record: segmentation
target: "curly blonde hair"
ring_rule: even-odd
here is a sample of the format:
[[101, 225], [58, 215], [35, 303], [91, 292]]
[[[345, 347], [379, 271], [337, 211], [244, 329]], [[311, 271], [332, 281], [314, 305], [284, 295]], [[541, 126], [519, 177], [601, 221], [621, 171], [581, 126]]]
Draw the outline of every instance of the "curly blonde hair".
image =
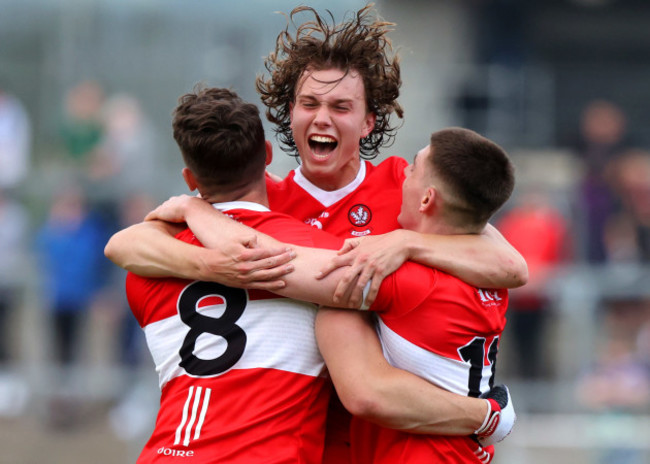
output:
[[[270, 76], [257, 76], [256, 86], [267, 109], [266, 113], [267, 119], [276, 125], [275, 131], [284, 151], [294, 156], [298, 156], [290, 125], [290, 106], [295, 100], [296, 87], [305, 69], [322, 70], [335, 68], [344, 71], [346, 76], [351, 70], [357, 72], [363, 80], [367, 109], [376, 115], [375, 126], [368, 136], [360, 140], [361, 158], [371, 159], [376, 156], [379, 148], [393, 142], [397, 128], [390, 124], [390, 115], [394, 112], [399, 118], [403, 118], [403, 110], [397, 100], [401, 83], [399, 59], [393, 52], [391, 42], [387, 35], [395, 24], [380, 20], [376, 15], [373, 4], [368, 4], [347, 21], [335, 25], [332, 13], [326, 10], [331, 22], [327, 21], [311, 7], [303, 6], [293, 9], [287, 19], [287, 26], [277, 37], [275, 51], [266, 56], [265, 67]], [[294, 17], [302, 11], [311, 13], [314, 19], [295, 26]], [[291, 26], [296, 28], [294, 36], [288, 31]]]

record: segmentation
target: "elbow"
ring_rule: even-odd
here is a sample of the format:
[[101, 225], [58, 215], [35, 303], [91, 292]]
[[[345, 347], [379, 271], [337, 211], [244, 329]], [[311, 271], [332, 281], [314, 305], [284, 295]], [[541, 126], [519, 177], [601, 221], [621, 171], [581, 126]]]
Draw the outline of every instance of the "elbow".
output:
[[119, 236], [119, 232], [112, 236], [107, 243], [104, 248], [104, 253], [105, 257], [118, 266], [123, 268], [130, 271], [130, 266], [132, 263], [128, 261], [129, 254], [126, 250], [123, 243], [121, 243]]
[[516, 261], [513, 265], [512, 273], [514, 282], [514, 288], [523, 286], [527, 284], [529, 279], [529, 275], [528, 268], [527, 264], [523, 258], [519, 259], [521, 260]]
[[378, 392], [366, 389], [363, 393], [355, 395], [339, 395], [340, 399], [344, 406], [352, 415], [387, 428], [398, 429], [405, 429], [409, 427], [404, 421], [403, 415], [397, 414], [395, 410], [391, 409], [390, 405], [384, 397]]
[[114, 263], [118, 264], [119, 260], [119, 247], [115, 243], [114, 237], [111, 237], [107, 243], [104, 248], [104, 256]]
[[381, 402], [376, 399], [370, 394], [356, 394], [349, 395], [339, 394], [341, 401], [346, 409], [353, 415], [366, 420], [375, 421], [383, 416], [384, 413], [381, 407]]

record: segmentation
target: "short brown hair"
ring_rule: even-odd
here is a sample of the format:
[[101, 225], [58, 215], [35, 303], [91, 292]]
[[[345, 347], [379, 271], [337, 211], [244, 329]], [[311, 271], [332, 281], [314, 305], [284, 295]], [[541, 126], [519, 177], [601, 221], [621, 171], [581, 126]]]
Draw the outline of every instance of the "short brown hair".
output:
[[233, 91], [222, 88], [204, 88], [197, 86], [193, 92], [182, 96], [173, 114], [173, 135], [182, 153], [185, 163], [204, 187], [218, 189], [222, 194], [241, 188], [264, 174], [266, 155], [264, 130], [257, 106], [244, 101]]
[[471, 130], [457, 127], [453, 127], [434, 132], [431, 136], [430, 141], [432, 170], [445, 185], [452, 200], [447, 205], [462, 218], [463, 223], [475, 226], [484, 225], [489, 219], [509, 198], [514, 188], [514, 168], [505, 150], [492, 141]]
[[[275, 50], [266, 58], [265, 67], [270, 77], [257, 76], [256, 85], [266, 109], [267, 119], [277, 125], [275, 130], [283, 149], [294, 156], [298, 155], [290, 125], [290, 106], [295, 100], [296, 88], [300, 78], [306, 69], [322, 70], [335, 68], [345, 72], [357, 71], [363, 80], [367, 109], [376, 115], [375, 126], [369, 135], [360, 141], [361, 158], [370, 159], [375, 157], [379, 148], [392, 142], [397, 128], [390, 125], [389, 117], [394, 111], [400, 119], [404, 113], [397, 100], [401, 83], [399, 61], [397, 55], [393, 56], [391, 42], [387, 35], [394, 24], [380, 20], [372, 15], [374, 5], [370, 4], [360, 10], [349, 20], [340, 24], [330, 24], [311, 7], [297, 7], [290, 13], [287, 26], [277, 37]], [[294, 24], [294, 16], [305, 11], [312, 13], [315, 18], [298, 26], [293, 37], [289, 31], [289, 26]], [[330, 19], [334, 21], [332, 13], [327, 9]]]

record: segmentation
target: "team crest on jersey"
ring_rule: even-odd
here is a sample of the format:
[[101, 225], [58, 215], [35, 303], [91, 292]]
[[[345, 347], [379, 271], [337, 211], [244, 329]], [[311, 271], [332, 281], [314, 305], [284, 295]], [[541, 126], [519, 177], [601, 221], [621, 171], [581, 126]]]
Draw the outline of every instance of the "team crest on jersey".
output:
[[356, 227], [363, 227], [369, 224], [372, 218], [372, 214], [369, 208], [365, 205], [361, 204], [357, 204], [350, 208], [348, 214], [348, 218], [352, 225]]

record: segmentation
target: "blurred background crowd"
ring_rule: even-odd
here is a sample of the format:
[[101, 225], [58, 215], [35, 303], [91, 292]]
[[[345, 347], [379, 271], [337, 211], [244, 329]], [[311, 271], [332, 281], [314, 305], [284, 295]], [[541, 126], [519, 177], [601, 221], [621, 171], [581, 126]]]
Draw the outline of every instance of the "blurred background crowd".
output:
[[[647, 124], [650, 118], [650, 4], [640, 0], [464, 0], [460, 1], [376, 0], [380, 15], [397, 24], [392, 36], [402, 64], [405, 119], [394, 145], [384, 149], [378, 159], [397, 154], [410, 160], [432, 131], [451, 125], [467, 126], [495, 140], [511, 154], [517, 168], [517, 191], [494, 223], [528, 261], [530, 284], [511, 292], [508, 326], [501, 345], [497, 380], [511, 386], [520, 418], [514, 433], [499, 448], [496, 463], [603, 463], [634, 464], [650, 462], [650, 138]], [[232, 88], [246, 99], [259, 103], [253, 82], [286, 19], [276, 11], [289, 12], [296, 4], [287, 0], [238, 2], [217, 1], [0, 0], [0, 449], [0, 464], [78, 462], [131, 463], [151, 430], [158, 399], [157, 382], [140, 330], [129, 312], [123, 290], [124, 273], [104, 259], [103, 246], [114, 231], [138, 221], [161, 200], [186, 191], [180, 175], [182, 164], [171, 135], [171, 112], [178, 97], [199, 82]], [[358, 0], [312, 1], [317, 10], [330, 9], [337, 20], [366, 4]], [[282, 176], [297, 165], [276, 146], [272, 171]]]

